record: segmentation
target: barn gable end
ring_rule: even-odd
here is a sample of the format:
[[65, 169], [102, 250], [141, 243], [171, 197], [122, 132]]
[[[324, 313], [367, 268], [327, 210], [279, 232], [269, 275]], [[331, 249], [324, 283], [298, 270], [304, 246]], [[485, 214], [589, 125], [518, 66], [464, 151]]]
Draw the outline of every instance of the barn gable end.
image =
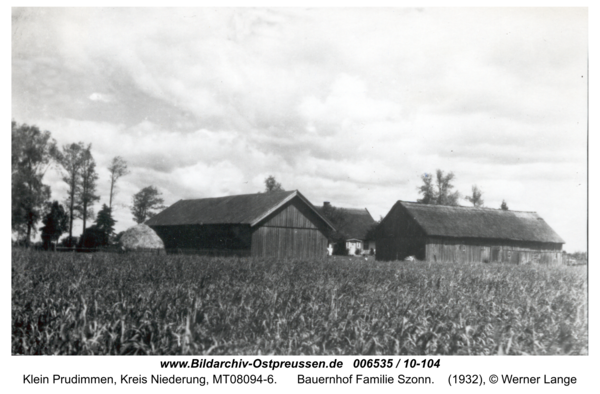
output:
[[426, 234], [416, 221], [411, 217], [405, 207], [397, 203], [392, 208], [378, 227], [376, 232], [377, 252], [376, 256], [377, 260], [391, 261], [392, 260], [399, 260], [409, 256], [414, 256], [423, 260], [425, 259], [425, 246]]
[[325, 235], [328, 227], [319, 215], [299, 198], [294, 198], [255, 226], [252, 235], [252, 244], [253, 256], [262, 257], [295, 258], [320, 258], [326, 254], [327, 240]]

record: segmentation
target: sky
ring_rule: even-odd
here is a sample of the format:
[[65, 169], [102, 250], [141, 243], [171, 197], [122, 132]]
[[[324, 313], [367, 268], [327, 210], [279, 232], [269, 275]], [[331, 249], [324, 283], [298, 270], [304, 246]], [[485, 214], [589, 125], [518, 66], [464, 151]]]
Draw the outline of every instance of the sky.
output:
[[[536, 211], [565, 241], [566, 251], [587, 250], [588, 12], [586, 8], [32, 8], [12, 8], [11, 119], [50, 131], [59, 146], [77, 142], [91, 144], [99, 175], [97, 212], [109, 200], [109, 164], [116, 155], [125, 158], [131, 173], [119, 180], [114, 205], [117, 232], [135, 224], [130, 209], [133, 195], [146, 186], [157, 186], [168, 206], [181, 199], [212, 197], [264, 191], [264, 179], [272, 174], [286, 190], [298, 190], [316, 206], [327, 200], [337, 207], [367, 208], [375, 219], [385, 216], [397, 200], [416, 201], [422, 174], [453, 171], [455, 189], [462, 193], [461, 204], [468, 207], [472, 184], [482, 189], [485, 207], [498, 208], [504, 199], [511, 210]], [[52, 189], [52, 199], [64, 201], [67, 188], [57, 167], [47, 171], [44, 180]], [[81, 221], [75, 222], [74, 235], [81, 232]]]

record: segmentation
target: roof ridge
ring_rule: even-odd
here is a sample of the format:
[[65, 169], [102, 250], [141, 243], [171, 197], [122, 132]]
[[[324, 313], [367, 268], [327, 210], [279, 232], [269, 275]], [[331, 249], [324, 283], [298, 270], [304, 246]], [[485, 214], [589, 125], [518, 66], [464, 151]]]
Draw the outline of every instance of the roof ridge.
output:
[[[333, 207], [339, 210], [353, 211], [368, 212], [367, 208], [351, 208], [336, 206]], [[318, 206], [319, 210], [320, 209], [324, 206]]]
[[413, 204], [421, 206], [436, 207], [452, 208], [475, 209], [498, 211], [516, 212], [525, 213], [533, 213], [537, 214], [537, 211], [531, 211], [511, 210], [504, 210], [500, 208], [484, 207], [473, 207], [457, 205], [458, 206], [445, 205], [429, 204], [425, 204], [417, 202], [410, 201], [399, 200], [396, 202]]
[[[270, 193], [262, 192], [258, 192], [258, 193], [236, 194], [232, 195], [228, 195], [213, 197], [189, 198], [191, 199], [181, 199], [178, 201], [194, 201], [198, 200], [217, 199], [221, 198], [238, 197], [257, 195], [265, 195]], [[290, 193], [297, 192], [297, 190], [286, 190], [284, 191], [280, 191], [270, 192], [273, 193]]]

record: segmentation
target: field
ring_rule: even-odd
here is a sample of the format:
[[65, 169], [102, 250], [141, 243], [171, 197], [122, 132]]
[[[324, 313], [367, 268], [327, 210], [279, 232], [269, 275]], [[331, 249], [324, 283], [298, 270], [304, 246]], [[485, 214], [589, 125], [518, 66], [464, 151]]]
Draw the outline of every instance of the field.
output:
[[139, 255], [54, 253], [14, 249], [12, 253], [12, 354], [289, 354], [298, 355], [329, 354], [462, 355], [531, 354], [587, 354], [588, 338], [587, 267], [550, 267], [491, 264], [470, 264], [384, 263], [361, 259], [330, 259], [322, 261], [261, 261], [250, 259]]

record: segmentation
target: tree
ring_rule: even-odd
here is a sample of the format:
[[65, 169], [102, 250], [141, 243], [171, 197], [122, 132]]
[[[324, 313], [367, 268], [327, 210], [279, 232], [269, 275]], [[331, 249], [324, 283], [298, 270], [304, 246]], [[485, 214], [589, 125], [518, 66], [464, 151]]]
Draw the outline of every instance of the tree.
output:
[[457, 206], [460, 195], [458, 191], [452, 193], [451, 191], [454, 187], [451, 182], [452, 182], [455, 176], [453, 172], [448, 172], [445, 176], [443, 171], [437, 168], [436, 172], [435, 187], [433, 184], [434, 181], [429, 173], [422, 175], [423, 185], [418, 188], [419, 192], [423, 194], [423, 198], [416, 200], [420, 203], [427, 204], [453, 206]]
[[130, 173], [127, 167], [127, 164], [123, 158], [119, 156], [113, 157], [113, 159], [108, 169], [110, 174], [110, 187], [109, 208], [113, 209], [112, 208], [112, 203], [113, 197], [116, 193], [117, 190], [115, 186], [118, 179]]
[[103, 235], [102, 246], [108, 245], [110, 238], [114, 233], [114, 226], [116, 222], [112, 216], [112, 212], [111, 208], [103, 204], [102, 209], [98, 212], [95, 223], [94, 227], [101, 231]]
[[472, 188], [472, 195], [470, 196], [466, 196], [465, 199], [466, 199], [472, 203], [474, 207], [479, 207], [483, 206], [484, 202], [482, 198], [483, 192], [479, 189], [477, 185], [473, 185]]
[[422, 182], [423, 180], [423, 185], [418, 188], [419, 192], [423, 195], [423, 198], [417, 200], [418, 203], [427, 204], [435, 204], [435, 195], [432, 183], [432, 178], [431, 174], [426, 173], [421, 176]]
[[81, 152], [81, 174], [80, 178], [81, 182], [81, 186], [78, 190], [77, 198], [78, 200], [77, 209], [79, 214], [83, 221], [83, 230], [85, 231], [88, 216], [93, 216], [93, 204], [101, 198], [96, 193], [98, 175], [95, 169], [96, 165], [91, 152], [91, 144]]
[[274, 192], [283, 191], [286, 189], [283, 189], [280, 183], [276, 181], [276, 179], [271, 175], [265, 179], [265, 192], [267, 193]]
[[131, 209], [134, 219], [138, 223], [143, 223], [148, 219], [156, 215], [156, 211], [164, 208], [163, 204], [164, 200], [161, 198], [161, 194], [155, 186], [149, 186], [142, 189], [133, 196], [133, 205]]
[[11, 160], [11, 174], [12, 218], [11, 229], [21, 236], [24, 232], [26, 246], [30, 241], [32, 232], [36, 232], [36, 226], [41, 217], [44, 204], [50, 197], [50, 187], [43, 183], [44, 174], [57, 155], [56, 142], [52, 139], [49, 131], [40, 131], [38, 127], [25, 124], [19, 125], [13, 120], [11, 124], [12, 151]]
[[509, 210], [509, 208], [505, 200], [503, 200], [500, 208], [503, 210]]
[[83, 154], [85, 148], [82, 142], [77, 144], [73, 143], [73, 144], [63, 146], [62, 151], [59, 157], [59, 163], [62, 168], [62, 180], [68, 185], [67, 192], [67, 197], [65, 203], [69, 213], [69, 239], [72, 239], [72, 232], [74, 215], [81, 210], [78, 197], [81, 192], [81, 186], [80, 182], [83, 163]]
[[437, 183], [436, 204], [438, 205], [457, 206], [459, 197], [460, 197], [458, 191], [451, 193], [451, 191], [454, 187], [451, 183], [454, 178], [454, 172], [449, 172], [446, 176], [439, 168], [436, 172]]
[[44, 216], [43, 221], [44, 227], [40, 228], [42, 232], [41, 237], [43, 241], [45, 249], [49, 249], [52, 242], [56, 242], [62, 234], [68, 231], [68, 222], [69, 218], [63, 207], [58, 201], [56, 201], [47, 204], [47, 214]]

